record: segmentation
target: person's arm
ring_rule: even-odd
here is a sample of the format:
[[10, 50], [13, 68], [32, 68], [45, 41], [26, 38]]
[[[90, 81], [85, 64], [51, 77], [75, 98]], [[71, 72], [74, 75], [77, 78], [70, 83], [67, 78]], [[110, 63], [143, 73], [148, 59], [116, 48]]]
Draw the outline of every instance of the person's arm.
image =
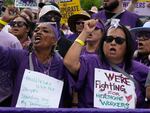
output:
[[136, 4], [138, 0], [131, 0], [128, 5], [126, 9], [127, 10], [131, 12], [133, 12], [135, 8]]
[[76, 74], [77, 72], [80, 68], [80, 55], [82, 48], [84, 45], [84, 43], [89, 34], [95, 29], [95, 26], [97, 21], [93, 19], [89, 20], [84, 22], [84, 28], [83, 30], [74, 42], [70, 48], [65, 56], [64, 61], [64, 63], [67, 68], [72, 74]]
[[[0, 30], [3, 29], [4, 26], [12, 20], [13, 20], [15, 16], [19, 13], [17, 8], [12, 5], [11, 5], [7, 7], [4, 13], [0, 19], [2, 22], [2, 24], [0, 21]], [[6, 24], [3, 24], [4, 23]]]

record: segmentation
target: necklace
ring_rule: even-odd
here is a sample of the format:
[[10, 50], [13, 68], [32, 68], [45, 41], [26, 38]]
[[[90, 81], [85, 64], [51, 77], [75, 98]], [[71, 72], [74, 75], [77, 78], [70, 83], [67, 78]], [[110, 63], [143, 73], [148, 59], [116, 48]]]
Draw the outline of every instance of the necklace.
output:
[[50, 58], [49, 58], [48, 62], [46, 64], [40, 63], [38, 59], [36, 57], [36, 64], [38, 67], [44, 74], [49, 75], [49, 73], [51, 66], [52, 57]]

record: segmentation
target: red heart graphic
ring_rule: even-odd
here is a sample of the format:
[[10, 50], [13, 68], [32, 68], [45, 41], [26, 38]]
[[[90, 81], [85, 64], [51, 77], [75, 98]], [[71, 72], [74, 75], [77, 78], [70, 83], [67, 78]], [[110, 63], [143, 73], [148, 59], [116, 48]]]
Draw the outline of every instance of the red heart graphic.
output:
[[125, 96], [128, 102], [132, 99], [132, 95], [128, 95], [130, 96]]

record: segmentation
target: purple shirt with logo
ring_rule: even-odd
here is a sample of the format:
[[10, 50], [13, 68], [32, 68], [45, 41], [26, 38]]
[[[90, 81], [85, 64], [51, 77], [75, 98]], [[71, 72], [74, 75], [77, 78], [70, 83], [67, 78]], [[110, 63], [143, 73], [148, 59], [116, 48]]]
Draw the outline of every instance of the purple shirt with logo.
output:
[[[79, 95], [79, 102], [78, 106], [82, 108], [91, 108], [93, 107], [94, 97], [93, 98], [94, 92], [94, 69], [97, 68], [105, 69], [110, 70], [114, 70], [111, 67], [105, 64], [102, 64], [99, 59], [98, 55], [94, 54], [86, 54], [81, 56], [80, 59], [81, 66], [78, 75], [78, 79], [76, 83], [76, 90], [78, 91]], [[139, 84], [140, 85], [136, 86], [137, 104], [136, 106], [137, 108], [142, 107], [146, 107], [144, 106], [145, 96], [145, 87], [144, 87], [148, 72], [148, 67], [138, 62], [134, 61], [133, 60], [131, 69], [132, 71], [130, 73]]]
[[[126, 10], [125, 11], [121, 13], [121, 14], [116, 17], [118, 19], [120, 19], [120, 23], [130, 28], [139, 27], [139, 25], [137, 25], [138, 23], [137, 24], [139, 17], [137, 14], [130, 12]], [[93, 15], [92, 14], [92, 18], [95, 18], [100, 19], [105, 23], [106, 22], [108, 18], [106, 16], [106, 11], [104, 10], [102, 10], [97, 13]]]

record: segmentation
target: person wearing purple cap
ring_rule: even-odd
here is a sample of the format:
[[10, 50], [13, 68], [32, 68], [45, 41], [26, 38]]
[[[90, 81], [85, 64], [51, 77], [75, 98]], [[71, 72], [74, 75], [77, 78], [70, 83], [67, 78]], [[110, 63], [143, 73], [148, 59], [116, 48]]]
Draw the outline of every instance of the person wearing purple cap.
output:
[[[80, 55], [93, 54], [97, 54], [98, 52], [98, 48], [101, 38], [104, 36], [105, 32], [105, 27], [102, 21], [99, 20], [97, 23], [95, 28], [92, 33], [89, 33], [91, 34], [87, 37], [86, 41], [86, 45], [82, 48], [81, 53]], [[74, 107], [77, 107], [77, 100], [76, 102], [78, 94], [74, 89], [75, 95], [74, 93], [74, 97], [73, 101], [74, 99], [73, 103]], [[83, 22], [83, 26], [84, 28], [84, 24]], [[75, 40], [76, 41], [79, 39]]]
[[[16, 50], [9, 48], [4, 48], [0, 46], [0, 70], [7, 70], [13, 72], [11, 73], [15, 73], [15, 75], [13, 78], [14, 82], [13, 95], [12, 100], [12, 104], [11, 106], [15, 107], [17, 102], [19, 93], [25, 70], [26, 69], [46, 74], [48, 76], [50, 76], [59, 80], [65, 81], [64, 82], [64, 86], [59, 107], [65, 107], [65, 105], [67, 106], [65, 102], [69, 100], [69, 93], [66, 93], [68, 89], [66, 84], [68, 84], [66, 80], [67, 76], [67, 73], [63, 64], [62, 58], [55, 52], [55, 47], [58, 40], [58, 36], [56, 28], [51, 25], [52, 24], [46, 23], [40, 23], [35, 29], [33, 33], [33, 50], [34, 51], [30, 52], [27, 50]], [[64, 99], [66, 95], [67, 99], [64, 100]]]
[[[148, 67], [140, 63], [133, 60], [132, 61], [132, 56], [133, 52], [132, 45], [133, 40], [129, 31], [125, 26], [119, 24], [112, 26], [108, 29], [106, 34], [101, 40], [99, 48], [99, 53], [97, 54], [87, 54], [80, 56], [82, 48], [88, 36], [92, 33], [96, 26], [97, 20], [91, 19], [93, 20], [85, 21], [83, 30], [71, 47], [67, 53], [64, 59], [64, 63], [68, 70], [73, 74], [76, 79], [76, 83], [75, 88], [79, 95], [78, 99], [79, 103], [78, 102], [78, 107], [85, 108], [91, 108], [95, 107], [94, 100], [94, 90], [95, 68], [103, 69], [108, 70], [115, 72], [119, 72], [126, 76], [126, 77], [132, 81], [135, 87], [134, 94], [136, 94], [135, 99], [135, 104], [136, 108], [140, 108], [145, 107], [145, 88], [144, 86], [149, 69]], [[115, 92], [115, 88], [111, 90]], [[120, 70], [116, 69], [117, 66]], [[118, 80], [115, 81], [118, 82]], [[114, 102], [113, 99], [112, 102]]]

